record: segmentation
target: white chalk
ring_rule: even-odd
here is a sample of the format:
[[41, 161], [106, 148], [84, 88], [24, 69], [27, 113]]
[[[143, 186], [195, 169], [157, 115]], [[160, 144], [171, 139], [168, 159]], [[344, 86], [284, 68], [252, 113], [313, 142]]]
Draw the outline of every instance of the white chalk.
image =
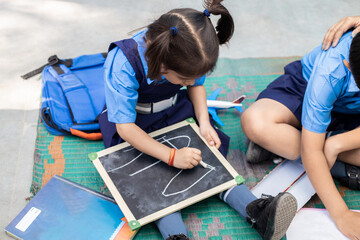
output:
[[208, 165], [201, 160], [199, 163], [205, 168], [208, 168]]

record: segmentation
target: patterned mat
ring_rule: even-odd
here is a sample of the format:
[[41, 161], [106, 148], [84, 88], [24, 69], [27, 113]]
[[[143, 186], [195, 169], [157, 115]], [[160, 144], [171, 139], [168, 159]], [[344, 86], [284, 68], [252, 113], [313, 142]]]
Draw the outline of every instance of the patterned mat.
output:
[[[101, 150], [105, 147], [101, 141], [88, 141], [74, 137], [49, 135], [40, 119], [39, 122], [35, 150], [35, 157], [31, 193], [36, 194], [39, 190], [52, 176], [56, 174], [98, 191], [109, 194], [100, 176], [93, 165], [88, 159], [87, 154]], [[283, 73], [283, 68], [287, 63], [299, 59], [299, 57], [291, 57], [287, 58], [220, 59], [214, 72], [207, 78], [205, 86], [208, 94], [220, 87], [223, 88], [217, 100], [233, 100], [244, 93], [247, 97], [243, 105], [246, 108], [253, 103], [258, 95], [270, 82]], [[193, 239], [261, 239], [257, 232], [232, 209], [216, 197], [212, 197], [182, 210], [182, 215]], [[221, 129], [231, 137], [229, 153], [227, 159], [232, 165], [246, 180], [246, 185], [250, 188], [275, 166], [272, 162], [253, 165], [245, 162], [245, 153], [246, 149], [245, 138], [240, 125], [240, 113], [233, 109], [218, 111], [218, 115], [225, 124]], [[360, 209], [360, 195], [358, 191], [351, 191], [346, 188], [340, 187], [340, 191], [350, 208]], [[135, 238], [136, 240], [145, 239], [162, 239], [155, 225], [151, 223], [141, 228]], [[318, 198], [314, 197], [307, 205], [307, 207], [324, 207]]]

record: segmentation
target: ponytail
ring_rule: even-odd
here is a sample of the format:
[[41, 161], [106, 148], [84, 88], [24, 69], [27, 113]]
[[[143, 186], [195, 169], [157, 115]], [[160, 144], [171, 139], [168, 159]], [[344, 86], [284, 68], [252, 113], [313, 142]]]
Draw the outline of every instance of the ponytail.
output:
[[220, 3], [224, 0], [205, 0], [204, 4], [204, 8], [208, 10], [209, 13], [216, 15], [220, 15], [220, 19], [218, 20], [217, 25], [215, 28], [217, 32], [217, 36], [219, 40], [219, 44], [223, 44], [229, 41], [233, 34], [234, 30], [234, 24], [233, 19], [228, 10]]
[[[233, 34], [234, 28], [233, 20], [227, 9], [221, 4], [222, 0], [204, 0], [205, 11], [198, 11], [190, 8], [174, 9], [164, 14], [157, 20], [149, 25], [146, 34], [146, 46], [145, 56], [148, 66], [148, 73], [147, 77], [154, 80], [159, 80], [161, 76], [161, 67], [163, 66], [167, 69], [172, 70], [185, 77], [199, 77], [214, 70], [219, 54], [219, 45], [228, 42]], [[210, 14], [221, 15], [215, 28], [209, 19]]]

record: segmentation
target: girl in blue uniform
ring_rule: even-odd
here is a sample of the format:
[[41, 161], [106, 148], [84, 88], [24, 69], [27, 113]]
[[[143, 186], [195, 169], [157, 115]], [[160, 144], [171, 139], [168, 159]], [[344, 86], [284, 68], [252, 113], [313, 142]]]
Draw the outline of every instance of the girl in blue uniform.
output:
[[[215, 145], [225, 157], [228, 150], [229, 137], [219, 130], [214, 128], [208, 114], [206, 102], [206, 93], [203, 84], [205, 80], [205, 74], [213, 70], [217, 61], [219, 52], [219, 45], [227, 42], [232, 37], [234, 26], [232, 17], [224, 6], [219, 1], [205, 2], [206, 8], [203, 12], [192, 9], [176, 9], [164, 14], [157, 20], [149, 25], [147, 29], [136, 34], [133, 38], [120, 41], [111, 44], [105, 66], [105, 82], [106, 108], [100, 116], [99, 120], [105, 146], [109, 147], [121, 142], [126, 141], [137, 149], [174, 167], [184, 169], [190, 169], [198, 165], [201, 159], [201, 151], [194, 148], [185, 148], [173, 150], [150, 137], [147, 133], [192, 117], [196, 119], [199, 126], [201, 135], [207, 140], [210, 145]], [[240, 213], [242, 217], [247, 218], [265, 239], [280, 239], [285, 233], [296, 210], [296, 201], [291, 194], [281, 194], [275, 197], [267, 196], [261, 199], [257, 199], [244, 184], [235, 187], [221, 194], [221, 198]], [[155, 221], [164, 239], [187, 239], [188, 231], [181, 217], [180, 211]], [[209, 18], [210, 14], [221, 15], [215, 29]], [[179, 90], [185, 86], [187, 90]]]
[[[251, 162], [266, 160], [265, 156], [270, 152], [291, 160], [297, 159], [300, 155], [310, 180], [317, 193], [324, 204], [339, 230], [350, 239], [360, 239], [360, 213], [351, 211], [340, 195], [331, 177], [341, 178], [341, 182], [354, 189], [360, 190], [359, 128], [360, 122], [360, 34], [353, 36], [351, 32], [347, 32], [341, 38], [337, 46], [324, 51], [318, 46], [299, 61], [292, 62], [285, 67], [285, 73], [268, 85], [266, 89], [261, 92], [256, 102], [247, 109], [242, 116], [241, 122], [244, 132], [251, 141], [248, 148], [247, 160]], [[326, 138], [327, 132], [347, 132]]]

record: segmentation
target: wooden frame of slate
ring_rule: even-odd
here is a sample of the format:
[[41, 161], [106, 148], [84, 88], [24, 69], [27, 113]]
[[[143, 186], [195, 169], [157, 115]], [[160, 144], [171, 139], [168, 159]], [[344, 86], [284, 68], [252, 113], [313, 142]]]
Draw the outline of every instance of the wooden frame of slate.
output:
[[187, 170], [179, 169], [172, 167], [161, 161], [138, 151], [126, 142], [112, 147], [96, 153], [90, 153], [89, 156], [110, 191], [112, 195], [124, 214], [132, 230], [135, 230], [146, 224], [221, 192], [234, 186], [243, 183], [244, 179], [238, 174], [228, 162], [214, 146], [209, 146], [204, 138], [200, 136], [199, 129], [194, 120], [191, 118], [178, 123], [164, 128], [148, 134], [158, 141], [172, 148], [179, 149], [185, 147], [192, 147], [200, 149], [202, 153], [202, 159], [209, 167], [203, 168], [200, 164], [192, 169]]

